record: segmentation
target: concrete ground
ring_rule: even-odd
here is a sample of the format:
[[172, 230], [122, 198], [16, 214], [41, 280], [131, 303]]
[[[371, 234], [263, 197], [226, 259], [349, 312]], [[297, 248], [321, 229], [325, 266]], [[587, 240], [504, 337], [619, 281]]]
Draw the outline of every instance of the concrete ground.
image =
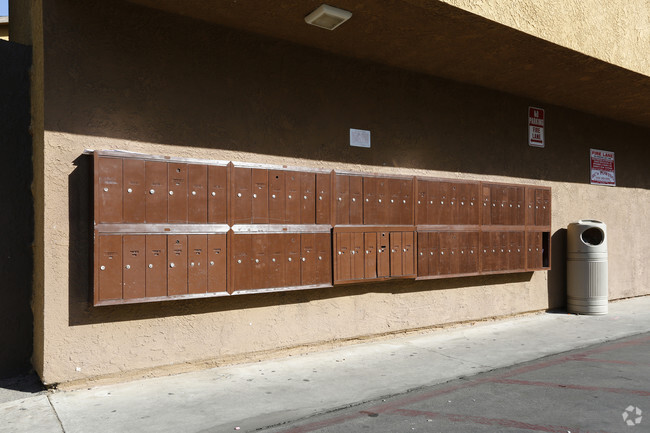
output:
[[[650, 296], [610, 303], [610, 313], [603, 316], [579, 316], [562, 313], [540, 313], [502, 320], [482, 322], [286, 358], [70, 391], [21, 393], [0, 404], [0, 432], [215, 432], [268, 430], [273, 431], [315, 431], [312, 424], [340, 414], [331, 412], [366, 403], [365, 409], [356, 406], [343, 413], [353, 415], [352, 422], [376, 421], [373, 425], [329, 423], [330, 428], [347, 427], [337, 431], [478, 431], [526, 431], [531, 425], [539, 431], [567, 431], [564, 426], [602, 430], [617, 431], [617, 418], [605, 424], [606, 415], [587, 428], [584, 419], [595, 419], [599, 410], [617, 411], [622, 423], [622, 412], [629, 406], [650, 409], [647, 361], [643, 360], [649, 346], [642, 335], [650, 330]], [[532, 361], [534, 368], [509, 372], [496, 370]], [[611, 341], [637, 335], [634, 345], [610, 346]], [[602, 343], [615, 349], [591, 353], [584, 348]], [[560, 361], [534, 361], [561, 352]], [[589, 359], [580, 361], [564, 358], [579, 355]], [[625, 431], [644, 431], [641, 424]], [[564, 413], [552, 411], [561, 407], [570, 408]], [[563, 352], [584, 349], [571, 356]], [[385, 403], [395, 403], [386, 410], [380, 406]], [[473, 420], [464, 426], [457, 419]], [[592, 359], [609, 359], [613, 362], [599, 362]], [[630, 370], [607, 370], [613, 366]], [[389, 430], [379, 430], [384, 421]], [[638, 346], [638, 353], [630, 348]]]

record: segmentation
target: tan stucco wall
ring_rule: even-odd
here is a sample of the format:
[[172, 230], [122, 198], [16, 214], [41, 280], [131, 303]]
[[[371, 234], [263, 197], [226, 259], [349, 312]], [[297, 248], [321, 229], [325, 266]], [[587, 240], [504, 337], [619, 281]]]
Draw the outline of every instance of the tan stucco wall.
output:
[[554, 0], [518, 1], [505, 0], [487, 1], [465, 0], [440, 0], [444, 2], [551, 42], [645, 75], [650, 76], [650, 2], [643, 0], [612, 1], [608, 0], [586, 0], [576, 1]]
[[[647, 173], [649, 130], [547, 105], [547, 149], [533, 149], [526, 145], [527, 106], [536, 102], [497, 92], [340, 57], [281, 42], [114, 2], [55, 0], [44, 5], [45, 130], [42, 165], [35, 192], [44, 197], [43, 207], [36, 206], [36, 250], [44, 259], [35, 265], [35, 307], [42, 315], [36, 322], [34, 366], [47, 384], [174, 364], [239, 359], [256, 352], [433, 326], [439, 324], [557, 307], [564, 305], [563, 227], [579, 218], [600, 218], [609, 225], [610, 298], [650, 294], [650, 274], [642, 247], [650, 242], [650, 197]], [[359, 170], [544, 184], [553, 187], [553, 271], [420, 282], [410, 281], [343, 287], [322, 290], [98, 308], [90, 306], [88, 229], [92, 222], [88, 207], [90, 175], [89, 158], [81, 156], [84, 149], [118, 149], [157, 154]], [[589, 147], [616, 151], [619, 188], [588, 186]], [[349, 148], [347, 140], [349, 127], [372, 130], [372, 149]]]

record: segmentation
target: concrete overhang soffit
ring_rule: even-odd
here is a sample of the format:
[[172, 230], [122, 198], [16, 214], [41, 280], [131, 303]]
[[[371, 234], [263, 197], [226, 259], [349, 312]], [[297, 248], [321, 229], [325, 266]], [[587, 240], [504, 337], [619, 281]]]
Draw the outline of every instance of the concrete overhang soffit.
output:
[[129, 0], [134, 3], [184, 16], [317, 48], [344, 56], [367, 60], [395, 67], [490, 88], [573, 109], [643, 126], [650, 126], [650, 77], [608, 63], [552, 43], [441, 2], [433, 0], [339, 0], [327, 4], [352, 12], [352, 18], [334, 31], [325, 30], [306, 24], [303, 18], [322, 4], [320, 0], [219, 1], [199, 0]]

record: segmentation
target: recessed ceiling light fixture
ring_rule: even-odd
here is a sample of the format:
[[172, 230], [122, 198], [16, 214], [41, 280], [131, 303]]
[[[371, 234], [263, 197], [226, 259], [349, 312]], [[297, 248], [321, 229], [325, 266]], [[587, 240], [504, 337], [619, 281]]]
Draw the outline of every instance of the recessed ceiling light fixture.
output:
[[305, 21], [309, 24], [329, 30], [333, 30], [349, 19], [352, 15], [351, 12], [324, 4], [322, 5], [305, 17]]

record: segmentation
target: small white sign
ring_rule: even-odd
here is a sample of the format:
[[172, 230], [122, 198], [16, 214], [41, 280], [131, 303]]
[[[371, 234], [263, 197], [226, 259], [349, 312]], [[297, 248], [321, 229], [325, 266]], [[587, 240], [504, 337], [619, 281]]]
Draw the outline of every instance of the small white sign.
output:
[[615, 171], [615, 156], [614, 152], [594, 149], [590, 149], [590, 183], [593, 184], [611, 186], [616, 186]]
[[371, 136], [370, 131], [366, 130], [352, 129], [351, 127], [350, 132], [350, 146], [367, 148], [371, 148]]
[[544, 139], [544, 124], [545, 110], [540, 108], [532, 107], [528, 107], [528, 146], [539, 147], [543, 148], [545, 144]]

